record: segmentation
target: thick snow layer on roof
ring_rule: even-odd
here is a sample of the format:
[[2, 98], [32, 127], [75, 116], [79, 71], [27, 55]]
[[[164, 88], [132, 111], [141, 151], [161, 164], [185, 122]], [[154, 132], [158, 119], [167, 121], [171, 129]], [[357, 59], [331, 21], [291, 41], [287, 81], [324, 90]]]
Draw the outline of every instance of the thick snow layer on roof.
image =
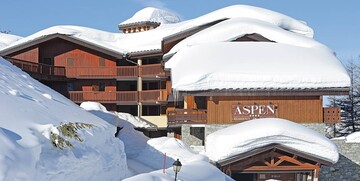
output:
[[171, 69], [172, 83], [172, 88], [178, 91], [198, 91], [220, 89], [292, 89], [345, 87], [349, 87], [350, 81], [348, 74], [340, 62], [329, 49], [321, 47], [316, 47], [306, 48], [284, 44], [265, 42], [227, 42], [223, 43], [212, 43], [204, 44], [183, 48], [170, 59], [164, 66]]
[[195, 34], [183, 40], [175, 45], [165, 56], [174, 54], [182, 48], [199, 44], [215, 42], [229, 42], [237, 39], [246, 35], [254, 34], [258, 34], [272, 41], [279, 43], [287, 44], [296, 46], [305, 47], [324, 46], [311, 38], [295, 33], [285, 30], [271, 23], [264, 21], [252, 18], [233, 18], [221, 22]]
[[[129, 171], [130, 172], [126, 180], [148, 180], [165, 181], [174, 179], [174, 173], [172, 169], [172, 165], [177, 158], [182, 162], [183, 166], [177, 177], [181, 180], [208, 180], [212, 181], [225, 180], [233, 180], [227, 176], [214, 166], [209, 163], [208, 157], [196, 153], [187, 145], [180, 140], [174, 138], [166, 137], [154, 138], [150, 139], [140, 132], [135, 130], [126, 118], [121, 118], [116, 114], [108, 111], [98, 104], [88, 103], [83, 105], [83, 107], [89, 109], [90, 112], [114, 125], [122, 128], [118, 134], [118, 138], [123, 141], [127, 159], [127, 163]], [[165, 174], [163, 172], [165, 162]]]
[[[0, 57], [0, 113], [1, 117], [0, 126], [0, 180], [69, 180], [69, 178], [73, 180], [118, 180], [127, 176], [127, 168], [123, 143], [113, 136], [116, 130], [115, 128], [103, 120], [87, 112], [63, 96], [35, 80], [25, 73], [5, 60]], [[84, 141], [80, 142], [64, 136], [75, 148], [66, 148], [62, 150], [54, 147], [52, 143], [51, 132], [57, 134], [61, 131], [56, 127], [67, 122], [77, 122], [88, 123], [96, 126], [92, 128], [78, 129], [79, 137]]]
[[161, 9], [150, 7], [148, 7], [141, 10], [136, 13], [129, 19], [128, 19], [118, 25], [130, 24], [135, 23], [148, 21], [153, 22], [164, 24], [168, 24], [177, 23], [181, 21], [180, 19], [175, 13]]
[[245, 5], [232, 5], [234, 6], [229, 6], [209, 13], [194, 19], [188, 21], [182, 25], [177, 28], [177, 31], [181, 31], [208, 23], [218, 20], [224, 19], [235, 18], [251, 18], [256, 19], [267, 22], [286, 30], [300, 34], [310, 37], [313, 37], [313, 30], [302, 21], [300, 21], [280, 13], [265, 9], [257, 7]]
[[318, 158], [324, 160], [334, 163], [338, 162], [339, 156], [337, 146], [330, 140], [323, 135], [315, 131], [293, 122], [287, 120], [275, 118], [266, 118], [262, 119], [257, 119], [237, 124], [215, 132], [207, 136], [206, 141], [206, 156], [207, 154], [212, 161], [217, 161], [224, 159], [272, 144], [279, 144], [284, 146]]
[[22, 37], [15, 35], [8, 34], [2, 33], [0, 33], [0, 50], [5, 47], [18, 40], [22, 38]]
[[360, 143], [360, 130], [359, 132], [355, 132], [350, 134], [347, 136], [346, 137], [346, 143]]

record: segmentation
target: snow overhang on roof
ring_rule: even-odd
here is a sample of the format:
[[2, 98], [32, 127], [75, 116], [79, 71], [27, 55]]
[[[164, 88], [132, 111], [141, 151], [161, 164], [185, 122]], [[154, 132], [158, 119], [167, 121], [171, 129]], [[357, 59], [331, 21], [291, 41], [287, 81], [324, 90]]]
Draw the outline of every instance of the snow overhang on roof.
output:
[[140, 25], [138, 26], [148, 25], [157, 27], [161, 24], [168, 24], [177, 23], [181, 21], [179, 17], [176, 14], [169, 11], [151, 7], [148, 7], [141, 10], [136, 13], [130, 18], [126, 20], [118, 25], [120, 29], [136, 26]]
[[172, 83], [172, 88], [176, 91], [184, 92], [189, 91], [200, 91], [219, 90], [223, 92], [234, 90], [266, 90], [270, 91], [287, 90], [304, 90], [308, 89], [313, 90], [321, 89], [336, 90], [335, 88], [349, 88], [350, 84], [350, 79], [345, 69], [341, 63], [329, 49], [322, 46], [316, 46], [309, 48], [277, 43], [261, 42], [226, 42], [224, 43], [210, 43], [192, 46], [183, 48], [170, 59], [165, 65], [166, 68], [171, 69]]
[[315, 131], [293, 122], [287, 120], [276, 118], [265, 118], [261, 119], [256, 119], [237, 124], [217, 131], [206, 137], [206, 155], [213, 161], [225, 161], [238, 155], [244, 154], [265, 148], [272, 145], [279, 145], [285, 149], [287, 148], [322, 161], [320, 162], [333, 164], [338, 161], [339, 157], [337, 146], [330, 140], [323, 135]]

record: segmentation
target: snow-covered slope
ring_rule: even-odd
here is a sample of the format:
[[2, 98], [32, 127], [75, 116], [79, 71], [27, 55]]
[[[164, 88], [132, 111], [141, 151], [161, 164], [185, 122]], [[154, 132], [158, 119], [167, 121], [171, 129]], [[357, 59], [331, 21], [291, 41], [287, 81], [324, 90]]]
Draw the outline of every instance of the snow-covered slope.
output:
[[206, 155], [208, 155], [211, 160], [216, 161], [220, 160], [256, 149], [271, 144], [279, 144], [316, 157], [334, 163], [338, 162], [339, 156], [337, 146], [330, 140], [323, 135], [315, 131], [293, 122], [277, 118], [265, 118], [261, 119], [257, 119], [237, 124], [215, 132], [207, 136], [206, 141]]
[[[1, 117], [0, 126], [0, 180], [35, 180], [39, 181], [44, 180], [118, 180], [125, 177], [127, 173], [126, 157], [122, 142], [114, 137], [115, 128], [101, 119], [85, 111], [69, 100], [35, 80], [25, 73], [5, 60], [0, 57], [0, 113]], [[77, 122], [91, 124], [91, 127], [78, 128], [77, 132], [79, 137], [83, 141], [78, 141], [72, 138], [64, 136], [58, 126], [69, 122], [73, 123]], [[61, 143], [60, 137], [53, 139], [57, 134], [73, 145], [73, 149], [65, 146], [63, 149], [53, 146], [52, 140], [56, 143]]]
[[5, 47], [18, 40], [22, 38], [22, 37], [15, 35], [8, 34], [2, 33], [0, 33], [0, 50]]
[[147, 21], [159, 23], [164, 24], [168, 24], [177, 23], [181, 21], [179, 17], [174, 13], [164, 10], [156, 8], [150, 7], [148, 7], [141, 10], [136, 13], [130, 18], [119, 24], [120, 25], [130, 24], [135, 23]]
[[184, 47], [169, 60], [164, 66], [171, 69], [172, 83], [172, 88], [177, 91], [199, 91], [219, 89], [311, 89], [341, 87], [349, 87], [350, 83], [350, 79], [346, 71], [341, 63], [330, 50], [321, 46], [317, 46], [309, 48], [277, 43], [265, 42], [223, 42], [219, 43], [210, 43], [197, 45], [189, 47]]
[[[174, 173], [172, 169], [172, 165], [177, 158], [182, 162], [183, 166], [177, 177], [181, 180], [193, 181], [204, 180], [214, 181], [227, 180], [232, 180], [214, 166], [209, 163], [209, 159], [205, 155], [200, 155], [192, 151], [191, 148], [180, 140], [174, 138], [164, 137], [149, 139], [142, 133], [134, 129], [132, 124], [128, 121], [123, 119], [124, 117], [119, 116], [119, 113], [109, 112], [102, 106], [98, 103], [87, 103], [82, 106], [83, 108], [114, 125], [121, 127], [118, 138], [124, 142], [127, 158], [127, 162], [131, 177], [124, 179], [130, 181], [141, 180], [152, 181], [150, 180], [159, 181], [166, 181], [174, 179]], [[165, 162], [165, 174], [163, 172]]]

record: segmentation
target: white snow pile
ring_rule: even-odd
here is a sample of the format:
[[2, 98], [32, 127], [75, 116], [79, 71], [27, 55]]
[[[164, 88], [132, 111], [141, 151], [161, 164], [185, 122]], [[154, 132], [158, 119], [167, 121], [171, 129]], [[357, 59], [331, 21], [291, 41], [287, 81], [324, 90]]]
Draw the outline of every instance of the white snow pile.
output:
[[[81, 107], [86, 110], [91, 111], [97, 111], [111, 113], [109, 114], [114, 114], [122, 120], [124, 120], [132, 124], [134, 128], [149, 128], [154, 126], [148, 123], [139, 119], [139, 118], [127, 113], [115, 112], [108, 112], [104, 106], [97, 102], [87, 101], [82, 103], [81, 103], [80, 107]], [[109, 123], [115, 126], [119, 126], [120, 124], [120, 123], [117, 118], [112, 121]]]
[[206, 155], [208, 155], [211, 160], [218, 161], [259, 148], [272, 144], [278, 144], [321, 159], [334, 163], [338, 162], [339, 156], [337, 146], [330, 140], [323, 135], [315, 131], [293, 122], [287, 120], [275, 118], [266, 118], [262, 119], [257, 119], [237, 124], [215, 132], [207, 136], [206, 141]]
[[197, 154], [191, 150], [191, 148], [180, 140], [174, 138], [164, 137], [150, 139], [140, 132], [135, 130], [130, 122], [124, 119], [118, 113], [105, 110], [103, 106], [99, 106], [100, 103], [89, 102], [81, 105], [83, 108], [114, 125], [121, 128], [117, 138], [123, 141], [127, 157], [127, 163], [130, 174], [130, 178], [124, 179], [127, 181], [144, 180], [165, 181], [174, 179], [174, 172], [172, 168], [172, 165], [176, 159], [179, 159], [183, 165], [181, 170], [178, 176], [179, 180], [195, 181], [200, 180], [218, 181], [223, 180], [232, 180], [215, 167], [209, 163], [209, 160], [206, 156]]
[[18, 40], [22, 38], [22, 37], [15, 35], [3, 33], [0, 33], [0, 50], [5, 47]]
[[132, 17], [119, 24], [120, 25], [131, 24], [141, 22], [145, 22], [147, 21], [152, 22], [161, 23], [161, 25], [166, 24], [170, 24], [177, 23], [181, 21], [180, 19], [175, 13], [168, 11], [156, 8], [151, 7], [147, 7], [143, 9], [134, 14]]
[[[103, 120], [85, 111], [69, 100], [35, 80], [25, 73], [5, 60], [0, 57], [0, 113], [1, 117], [0, 126], [0, 180], [35, 180], [39, 181], [46, 180], [119, 180], [126, 177], [128, 173], [125, 154], [123, 144], [119, 139], [114, 138], [115, 128]], [[79, 123], [75, 130], [78, 139], [66, 136], [60, 126], [65, 124]], [[65, 145], [63, 147], [59, 146], [61, 142]], [[58, 144], [57, 148], [52, 144]], [[92, 126], [82, 126], [88, 124]]]
[[172, 88], [176, 91], [198, 91], [220, 89], [308, 89], [343, 87], [349, 87], [350, 83], [350, 79], [346, 71], [341, 63], [329, 49], [325, 49], [321, 47], [313, 47], [309, 48], [277, 43], [265, 42], [222, 42], [202, 44], [183, 48], [170, 59], [164, 66], [171, 69], [172, 83]]
[[345, 142], [348, 143], [360, 143], [360, 131], [356, 132], [350, 134], [346, 136]]

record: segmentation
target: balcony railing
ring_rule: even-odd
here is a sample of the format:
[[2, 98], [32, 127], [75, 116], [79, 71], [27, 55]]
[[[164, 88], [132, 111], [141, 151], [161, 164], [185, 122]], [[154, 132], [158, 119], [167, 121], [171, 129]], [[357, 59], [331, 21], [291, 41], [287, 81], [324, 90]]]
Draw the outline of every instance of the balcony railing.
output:
[[14, 65], [18, 67], [24, 71], [31, 74], [32, 73], [49, 76], [54, 76], [65, 77], [65, 67], [49, 65], [45, 64], [37, 63], [30, 62], [17, 59], [8, 57], [5, 57], [6, 59]]
[[137, 66], [118, 66], [117, 69], [117, 77], [120, 78], [134, 78], [138, 77], [139, 74], [138, 73], [139, 71]]
[[115, 67], [66, 67], [66, 76], [69, 77], [91, 77], [89, 78], [97, 77], [112, 78], [116, 77], [117, 73], [117, 68]]
[[80, 103], [86, 101], [95, 101], [105, 103], [115, 103], [116, 101], [116, 92], [95, 91], [69, 91], [69, 94], [70, 98], [73, 102]]
[[141, 77], [165, 77], [166, 75], [164, 69], [163, 69], [161, 64], [147, 64], [149, 65], [144, 65], [140, 66], [140, 73]]
[[116, 94], [116, 98], [118, 103], [137, 103], [139, 99], [138, 98], [138, 91], [118, 91]]
[[119, 91], [115, 92], [101, 91], [69, 91], [69, 95], [70, 99], [74, 102], [79, 103], [86, 101], [95, 101], [105, 103], [129, 104], [135, 104], [139, 102], [154, 103], [158, 103], [162, 102], [167, 101], [167, 99], [166, 90], [148, 90], [146, 91]]
[[167, 112], [168, 122], [169, 125], [180, 124], [206, 124], [207, 122], [207, 112], [206, 110], [202, 110], [184, 109], [176, 109]]
[[167, 94], [166, 90], [146, 90], [144, 91], [140, 91], [140, 98], [141, 102], [162, 102], [167, 101]]

